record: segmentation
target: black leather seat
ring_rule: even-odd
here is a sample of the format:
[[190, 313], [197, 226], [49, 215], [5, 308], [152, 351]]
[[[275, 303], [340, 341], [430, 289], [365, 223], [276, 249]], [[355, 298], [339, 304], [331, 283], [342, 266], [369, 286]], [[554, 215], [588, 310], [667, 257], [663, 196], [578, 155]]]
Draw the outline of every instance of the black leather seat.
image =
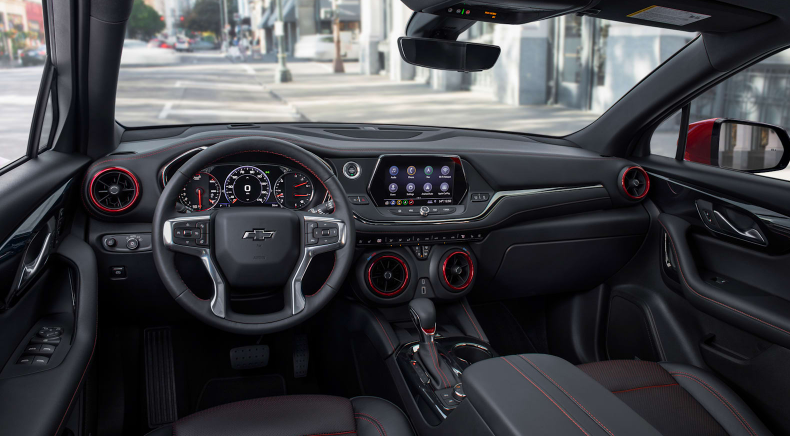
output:
[[318, 395], [295, 395], [293, 396], [271, 397], [237, 402], [223, 405], [195, 413], [185, 417], [170, 425], [161, 427], [149, 433], [150, 436], [327, 436], [353, 435], [362, 436], [414, 436], [413, 430], [407, 418], [399, 408], [388, 401], [373, 397], [358, 397], [350, 400], [338, 397]]
[[694, 366], [669, 363], [658, 363], [642, 361], [607, 361], [580, 365], [578, 368], [602, 385], [635, 411], [661, 433], [665, 435], [757, 436], [771, 434], [754, 413], [735, 392], [711, 374]]
[[727, 436], [764, 436], [772, 434], [748, 406], [727, 386], [708, 372], [689, 365], [640, 361], [608, 361], [575, 366], [557, 356], [526, 354], [485, 360], [468, 368], [462, 376], [467, 399], [454, 413], [463, 412], [471, 416], [480, 416], [490, 431], [475, 434], [494, 434], [498, 436], [557, 436], [566, 435], [611, 436], [633, 435], [648, 436]]

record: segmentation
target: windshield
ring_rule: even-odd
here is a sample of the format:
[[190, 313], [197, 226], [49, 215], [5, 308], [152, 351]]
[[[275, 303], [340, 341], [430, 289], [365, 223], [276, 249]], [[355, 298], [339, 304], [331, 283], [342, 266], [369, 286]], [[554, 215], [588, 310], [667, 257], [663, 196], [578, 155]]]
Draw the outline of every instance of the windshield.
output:
[[[458, 39], [501, 46], [502, 54], [493, 69], [476, 73], [431, 70], [406, 64], [398, 54], [397, 37], [402, 36], [411, 12], [397, 0], [383, 2], [361, 12], [359, 0], [298, 0], [268, 0], [235, 1], [201, 0], [175, 3], [175, 9], [164, 9], [165, 1], [135, 1], [127, 38], [140, 42], [124, 44], [116, 105], [116, 119], [127, 127], [207, 123], [305, 122], [379, 123], [488, 129], [560, 136], [582, 129], [599, 117], [632, 87], [693, 38], [695, 34], [571, 15], [522, 25], [476, 23]], [[282, 44], [285, 56], [278, 58], [278, 45]], [[282, 23], [278, 7], [282, 3]], [[334, 59], [337, 50], [342, 59]]]

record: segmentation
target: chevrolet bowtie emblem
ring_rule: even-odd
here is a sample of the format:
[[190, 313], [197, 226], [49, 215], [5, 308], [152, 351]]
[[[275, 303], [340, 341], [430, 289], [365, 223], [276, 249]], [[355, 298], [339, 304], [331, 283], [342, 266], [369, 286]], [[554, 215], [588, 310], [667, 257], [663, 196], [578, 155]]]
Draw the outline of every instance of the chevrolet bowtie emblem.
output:
[[255, 229], [251, 231], [246, 231], [243, 236], [243, 239], [251, 239], [255, 241], [262, 241], [268, 238], [273, 238], [275, 231], [267, 231], [264, 229]]

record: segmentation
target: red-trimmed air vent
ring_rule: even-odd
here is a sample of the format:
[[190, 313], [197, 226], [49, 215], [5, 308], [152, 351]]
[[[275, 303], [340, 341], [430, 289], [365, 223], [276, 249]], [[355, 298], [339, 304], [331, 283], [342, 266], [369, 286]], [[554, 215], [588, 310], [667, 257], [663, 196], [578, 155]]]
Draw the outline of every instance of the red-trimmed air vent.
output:
[[631, 166], [622, 171], [621, 178], [621, 186], [625, 195], [632, 200], [640, 200], [646, 196], [650, 187], [650, 183], [649, 176], [643, 168], [636, 166]]
[[454, 291], [462, 291], [469, 287], [474, 277], [474, 265], [471, 257], [467, 252], [460, 250], [452, 252], [444, 258], [441, 268], [441, 278], [445, 286]]
[[409, 280], [409, 269], [406, 263], [400, 256], [393, 254], [382, 254], [373, 258], [368, 265], [366, 273], [366, 279], [368, 288], [380, 296], [389, 298], [394, 297], [402, 293], [407, 287]]
[[136, 177], [129, 171], [123, 168], [117, 167], [110, 167], [102, 170], [96, 173], [92, 178], [88, 187], [88, 194], [93, 205], [101, 211], [107, 213], [119, 213], [129, 209], [134, 205], [139, 197], [140, 189], [139, 183]]

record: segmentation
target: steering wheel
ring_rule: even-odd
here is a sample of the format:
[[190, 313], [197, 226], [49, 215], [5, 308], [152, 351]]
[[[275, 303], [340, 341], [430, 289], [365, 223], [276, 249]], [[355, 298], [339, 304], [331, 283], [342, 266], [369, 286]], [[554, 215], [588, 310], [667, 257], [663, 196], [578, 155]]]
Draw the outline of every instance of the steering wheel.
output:
[[[251, 334], [266, 334], [292, 327], [314, 315], [338, 292], [352, 264], [355, 234], [353, 217], [346, 194], [337, 178], [321, 159], [297, 145], [278, 139], [259, 137], [245, 137], [220, 142], [196, 154], [175, 173], [163, 190], [154, 213], [152, 242], [155, 265], [164, 285], [176, 301], [190, 313], [209, 325], [234, 333]], [[185, 215], [177, 213], [174, 206], [182, 188], [192, 176], [202, 169], [223, 158], [243, 153], [258, 153], [285, 158], [315, 176], [328, 190], [334, 200], [334, 212], [330, 215], [318, 215], [281, 208], [256, 207], [244, 208], [225, 208]], [[283, 309], [274, 313], [250, 315], [232, 312], [229, 302], [229, 287], [265, 288], [282, 287], [285, 301]], [[214, 292], [210, 300], [203, 300], [190, 291], [175, 268], [174, 258], [176, 252], [195, 256], [201, 259], [213, 282]], [[334, 268], [321, 288], [312, 295], [302, 295], [302, 280], [311, 261], [318, 253], [335, 252]]]

